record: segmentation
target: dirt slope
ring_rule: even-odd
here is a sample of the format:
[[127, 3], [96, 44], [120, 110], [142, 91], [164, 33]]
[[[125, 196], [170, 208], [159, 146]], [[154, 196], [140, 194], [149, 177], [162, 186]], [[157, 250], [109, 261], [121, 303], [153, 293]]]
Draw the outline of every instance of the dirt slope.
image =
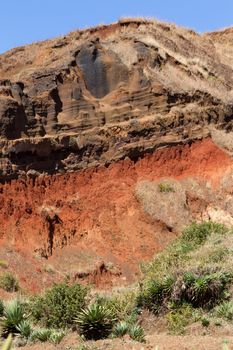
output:
[[[230, 54], [231, 30], [202, 35], [167, 23], [137, 19], [125, 19], [111, 25], [73, 32], [63, 37], [13, 49], [0, 56], [0, 258], [5, 261], [0, 268], [12, 271], [19, 277], [22, 287], [30, 291], [41, 290], [56, 280], [62, 280], [67, 276], [75, 281], [95, 283], [98, 287], [109, 287], [129, 283], [138, 278], [140, 262], [149, 259], [179, 234], [183, 226], [191, 221], [217, 218], [230, 224], [233, 216], [231, 195], [232, 191], [232, 90], [233, 84]], [[160, 193], [159, 186], [161, 181], [170, 181], [175, 190], [170, 194]]]
[[[21, 276], [21, 285], [35, 291], [44, 287], [53, 280], [62, 279], [68, 275], [73, 279], [79, 281], [93, 282], [100, 286], [122, 285], [135, 279], [140, 262], [151, 258], [169, 242], [177, 236], [182, 228], [184, 213], [187, 212], [187, 224], [195, 219], [199, 220], [209, 218], [211, 212], [208, 205], [217, 206], [231, 215], [231, 207], [227, 201], [231, 195], [233, 183], [230, 177], [232, 170], [232, 159], [214, 144], [209, 138], [189, 145], [164, 148], [134, 163], [129, 160], [115, 163], [108, 167], [102, 167], [81, 172], [62, 175], [56, 175], [26, 180], [15, 180], [0, 186], [1, 208], [0, 212], [1, 252], [0, 258], [7, 260], [9, 264], [9, 269]], [[168, 194], [159, 192], [158, 184], [165, 179], [171, 181], [173, 187], [179, 185], [172, 197]], [[155, 187], [153, 198], [148, 197], [144, 187], [145, 181]], [[184, 199], [180, 207], [172, 209], [172, 203], [180, 201], [183, 195]], [[137, 189], [142, 189], [141, 196], [137, 196]], [[154, 207], [155, 215], [147, 210]], [[165, 211], [161, 211], [161, 206], [165, 207]], [[23, 264], [26, 259], [30, 264]]]

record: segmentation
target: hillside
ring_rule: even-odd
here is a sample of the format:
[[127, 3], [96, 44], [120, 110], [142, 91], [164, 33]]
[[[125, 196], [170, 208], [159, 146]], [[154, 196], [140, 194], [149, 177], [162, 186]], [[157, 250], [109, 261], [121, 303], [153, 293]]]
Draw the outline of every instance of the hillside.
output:
[[[209, 219], [231, 225], [233, 212], [232, 205], [232, 104], [233, 70], [231, 56], [232, 29], [201, 35], [189, 30], [171, 24], [140, 19], [122, 19], [117, 23], [76, 31], [59, 38], [12, 49], [0, 56], [0, 200], [0, 257], [9, 270], [17, 275], [23, 288], [30, 291], [42, 290], [54, 281], [62, 280], [68, 274], [72, 280], [95, 284], [99, 288], [125, 285], [138, 279], [140, 263], [150, 259], [181, 233], [182, 229], [193, 221]], [[167, 194], [163, 192], [163, 183], [168, 184], [175, 190]]]

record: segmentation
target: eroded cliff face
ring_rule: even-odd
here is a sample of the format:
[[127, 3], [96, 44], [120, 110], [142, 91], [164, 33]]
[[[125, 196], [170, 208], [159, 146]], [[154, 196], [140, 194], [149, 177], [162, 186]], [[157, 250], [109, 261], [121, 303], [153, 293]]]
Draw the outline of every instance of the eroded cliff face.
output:
[[[62, 280], [67, 276], [73, 281], [84, 283], [90, 282], [104, 288], [133, 282], [138, 275], [140, 262], [149, 260], [177, 236], [185, 226], [196, 220], [216, 220], [228, 225], [233, 225], [232, 176], [232, 160], [224, 151], [220, 149], [209, 139], [186, 145], [180, 145], [162, 149], [147, 155], [137, 162], [126, 160], [116, 162], [107, 167], [92, 168], [72, 173], [41, 176], [34, 179], [16, 179], [0, 186], [0, 259], [9, 263], [9, 268], [19, 277], [22, 287], [32, 291], [42, 290], [52, 282]], [[175, 190], [170, 193], [160, 192], [159, 185], [165, 181]]]
[[160, 146], [188, 142], [209, 135], [209, 126], [215, 126], [231, 130], [232, 105], [229, 101], [232, 87], [232, 67], [224, 62], [209, 37], [200, 36], [194, 32], [163, 23], [135, 20], [129, 21], [125, 20], [109, 26], [102, 26], [88, 30], [75, 32], [61, 38], [14, 49], [0, 56], [0, 168], [2, 181], [26, 175], [33, 176], [43, 173], [61, 173], [110, 163], [128, 157], [132, 160], [136, 160], [147, 152], [151, 152]]
[[[61, 38], [14, 49], [0, 56], [0, 257], [9, 261], [9, 268], [17, 272], [26, 288], [33, 290], [44, 288], [50, 281], [63, 279], [68, 273], [73, 280], [112, 285], [132, 281], [139, 270], [139, 262], [149, 259], [179, 234], [184, 226], [195, 220], [223, 218], [228, 225], [232, 224], [233, 217], [232, 186], [232, 91], [233, 85], [231, 60], [224, 50], [224, 42], [230, 41], [228, 32], [212, 33], [201, 36], [192, 31], [164, 23], [139, 20], [124, 20], [112, 25], [74, 32]], [[159, 192], [160, 181], [170, 181], [175, 190], [169, 194]], [[23, 270], [19, 262], [31, 261]], [[47, 267], [48, 259], [52, 267], [50, 273]], [[43, 275], [38, 281], [38, 272]]]

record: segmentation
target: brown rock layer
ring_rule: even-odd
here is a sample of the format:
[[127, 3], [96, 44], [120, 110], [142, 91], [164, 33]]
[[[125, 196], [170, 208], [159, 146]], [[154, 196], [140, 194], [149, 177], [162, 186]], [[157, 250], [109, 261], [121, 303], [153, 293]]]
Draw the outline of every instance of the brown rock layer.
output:
[[84, 31], [77, 31], [61, 38], [14, 49], [0, 56], [0, 177], [1, 181], [26, 175], [35, 176], [41, 173], [61, 173], [106, 164], [129, 157], [132, 161], [160, 146], [188, 142], [208, 135], [211, 126], [232, 130], [232, 106], [230, 98], [233, 84], [231, 64], [220, 57], [215, 34], [201, 36], [189, 30], [154, 21], [132, 20], [124, 20], [109, 26], [102, 26]]

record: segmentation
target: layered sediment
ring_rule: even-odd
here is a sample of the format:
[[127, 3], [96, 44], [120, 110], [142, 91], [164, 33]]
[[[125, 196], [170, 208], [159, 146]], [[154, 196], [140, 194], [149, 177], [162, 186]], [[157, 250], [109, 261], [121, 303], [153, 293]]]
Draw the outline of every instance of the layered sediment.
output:
[[211, 36], [201, 36], [193, 32], [164, 23], [139, 20], [125, 20], [115, 24], [82, 31], [77, 31], [61, 38], [17, 48], [0, 55], [0, 179], [3, 181], [24, 176], [36, 176], [43, 173], [50, 174], [61, 173], [103, 165], [107, 165], [127, 157], [135, 161], [148, 152], [152, 152], [159, 147], [182, 143], [185, 144], [210, 135], [210, 126], [232, 130], [232, 105], [229, 100], [232, 87], [232, 67], [223, 61]]
[[[232, 164], [231, 153], [233, 68], [226, 46], [231, 38], [231, 30], [200, 35], [192, 31], [156, 21], [126, 19], [114, 24], [73, 32], [63, 37], [10, 50], [0, 56], [0, 236], [1, 244], [0, 255], [8, 256], [11, 268], [15, 270], [26, 285], [33, 285], [35, 290], [41, 287], [35, 276], [37, 262], [42, 265], [49, 260], [54, 266], [55, 279], [62, 279], [68, 270], [74, 280], [84, 280], [98, 284], [119, 281], [132, 280], [138, 271], [139, 262], [149, 259], [179, 234], [183, 225], [196, 220], [210, 219], [223, 212], [229, 223], [231, 219], [231, 182]], [[164, 196], [158, 193], [158, 184], [165, 179], [174, 182], [175, 194]], [[23, 261], [26, 254], [32, 266], [23, 272], [15, 261]], [[219, 208], [214, 215], [211, 205]], [[171, 207], [174, 201], [180, 205]], [[51, 278], [46, 275], [44, 283]]]

